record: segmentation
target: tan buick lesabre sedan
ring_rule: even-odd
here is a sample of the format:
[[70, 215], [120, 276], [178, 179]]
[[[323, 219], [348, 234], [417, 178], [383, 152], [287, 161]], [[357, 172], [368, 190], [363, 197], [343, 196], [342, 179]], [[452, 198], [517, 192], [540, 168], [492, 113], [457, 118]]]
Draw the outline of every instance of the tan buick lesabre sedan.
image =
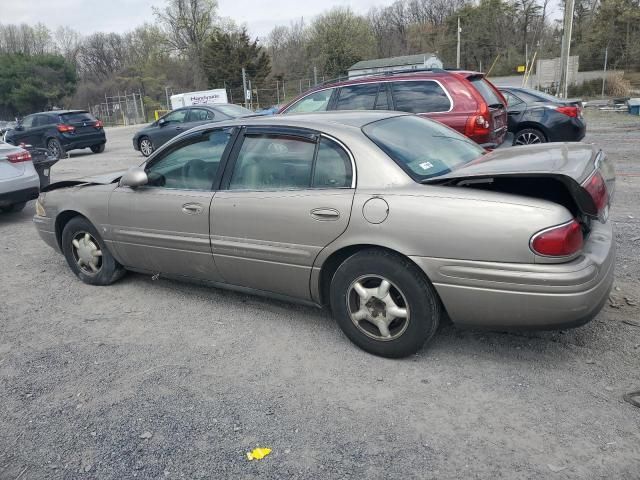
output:
[[206, 282], [212, 285], [330, 307], [341, 329], [358, 346], [371, 353], [391, 357], [407, 356], [419, 350], [434, 334], [445, 313], [457, 324], [492, 327], [559, 328], [586, 323], [601, 310], [613, 281], [614, 243], [608, 212], [615, 185], [613, 170], [603, 152], [587, 144], [547, 144], [488, 152], [446, 126], [416, 116], [389, 112], [364, 111], [306, 114], [243, 119], [198, 127], [182, 134], [155, 152], [141, 167], [106, 176], [51, 184], [37, 199], [35, 225], [45, 242], [64, 255], [71, 269], [84, 283], [106, 286], [122, 277], [127, 270]]

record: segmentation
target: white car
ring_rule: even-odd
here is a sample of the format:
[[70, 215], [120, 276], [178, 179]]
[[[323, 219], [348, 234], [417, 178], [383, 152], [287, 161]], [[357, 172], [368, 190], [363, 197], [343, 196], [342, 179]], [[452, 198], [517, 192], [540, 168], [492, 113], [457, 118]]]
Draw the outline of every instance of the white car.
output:
[[0, 212], [19, 212], [24, 208], [27, 202], [37, 198], [39, 194], [40, 184], [39, 176], [34, 167], [31, 155], [28, 151], [22, 148], [5, 143], [0, 140]]

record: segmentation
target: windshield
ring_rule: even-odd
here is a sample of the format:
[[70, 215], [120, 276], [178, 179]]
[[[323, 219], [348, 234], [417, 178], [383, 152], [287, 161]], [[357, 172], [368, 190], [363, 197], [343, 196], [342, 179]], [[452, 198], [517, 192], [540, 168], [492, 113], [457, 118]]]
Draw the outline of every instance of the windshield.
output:
[[236, 105], [230, 104], [228, 105], [215, 105], [215, 108], [224, 114], [233, 117], [237, 117], [251, 115], [254, 113], [252, 111], [243, 107]]
[[415, 180], [419, 182], [425, 179], [445, 174], [483, 155], [485, 151], [475, 143], [453, 130], [439, 123], [416, 116], [408, 115], [388, 118], [365, 125], [362, 129], [365, 135], [377, 145]]

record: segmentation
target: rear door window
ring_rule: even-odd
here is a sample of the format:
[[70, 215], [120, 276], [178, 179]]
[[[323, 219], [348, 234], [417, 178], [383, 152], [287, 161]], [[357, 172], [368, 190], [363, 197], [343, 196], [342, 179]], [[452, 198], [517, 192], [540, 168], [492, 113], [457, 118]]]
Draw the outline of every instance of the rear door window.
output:
[[502, 105], [503, 101], [499, 97], [495, 91], [488, 82], [488, 81], [481, 77], [476, 77], [469, 80], [486, 102], [490, 106], [495, 106]]
[[334, 89], [327, 89], [325, 90], [317, 91], [303, 98], [288, 109], [285, 113], [296, 113], [317, 112], [326, 111], [328, 107], [329, 102], [334, 91]]
[[338, 110], [372, 110], [375, 108], [379, 87], [379, 83], [366, 83], [368, 84], [351, 85], [340, 88], [339, 97], [335, 109]]
[[318, 146], [313, 176], [312, 187], [317, 188], [347, 188], [351, 186], [352, 180], [352, 168], [350, 159], [347, 153], [339, 146], [334, 142], [323, 137]]
[[395, 110], [413, 113], [422, 113], [445, 112], [449, 111], [452, 107], [451, 101], [442, 87], [436, 82], [427, 80], [425, 81], [400, 81], [392, 82], [392, 92], [395, 105]]

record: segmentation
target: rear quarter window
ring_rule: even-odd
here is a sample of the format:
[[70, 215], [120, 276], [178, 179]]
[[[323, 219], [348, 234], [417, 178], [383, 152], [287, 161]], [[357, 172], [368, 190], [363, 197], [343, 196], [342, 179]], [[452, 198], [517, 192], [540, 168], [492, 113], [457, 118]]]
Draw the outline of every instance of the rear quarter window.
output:
[[480, 94], [485, 101], [489, 106], [496, 105], [502, 105], [503, 103], [502, 99], [499, 97], [488, 81], [481, 77], [471, 78], [470, 81], [472, 84]]
[[441, 85], [434, 81], [424, 80], [426, 81], [400, 81], [392, 82], [392, 93], [395, 106], [395, 110], [413, 113], [423, 113], [446, 112], [452, 109], [452, 103]]

